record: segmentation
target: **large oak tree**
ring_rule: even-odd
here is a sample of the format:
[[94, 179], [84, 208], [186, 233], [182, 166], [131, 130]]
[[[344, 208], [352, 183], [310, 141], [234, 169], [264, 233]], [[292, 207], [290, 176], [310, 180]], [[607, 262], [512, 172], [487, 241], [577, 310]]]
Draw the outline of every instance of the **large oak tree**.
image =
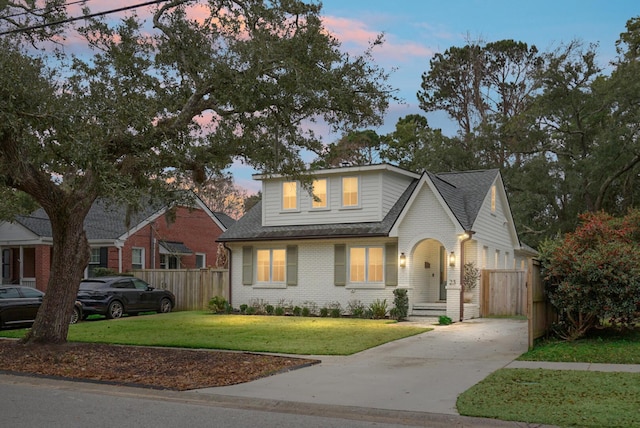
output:
[[[320, 150], [321, 144], [307, 124], [321, 119], [337, 130], [378, 125], [391, 95], [386, 74], [371, 61], [370, 51], [354, 56], [342, 51], [340, 44], [322, 24], [320, 5], [294, 0], [174, 0], [157, 3], [148, 20], [131, 15], [115, 23], [97, 18], [58, 24], [0, 37], [0, 184], [30, 195], [49, 215], [53, 233], [52, 269], [43, 304], [25, 342], [66, 342], [69, 315], [89, 256], [89, 246], [82, 224], [92, 203], [99, 197], [133, 205], [149, 195], [167, 195], [178, 183], [171, 179], [190, 170], [196, 183], [205, 177], [205, 171], [221, 171], [238, 158], [262, 171], [294, 175], [302, 169], [301, 150]], [[28, 29], [34, 22], [60, 21], [65, 15], [64, 2], [19, 0], [4, 3], [0, 9], [0, 32]], [[68, 40], [84, 45], [91, 50], [70, 56]], [[82, 27], [74, 28], [74, 22], [84, 22]], [[29, 16], [30, 22], [18, 19]]]

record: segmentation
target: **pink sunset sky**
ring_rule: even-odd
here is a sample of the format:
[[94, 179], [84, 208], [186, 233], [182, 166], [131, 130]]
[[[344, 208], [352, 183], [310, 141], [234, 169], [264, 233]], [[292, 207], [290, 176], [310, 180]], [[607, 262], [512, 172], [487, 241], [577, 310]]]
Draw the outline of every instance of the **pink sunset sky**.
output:
[[[374, 50], [375, 61], [391, 73], [390, 83], [404, 101], [390, 105], [383, 125], [375, 130], [383, 135], [393, 130], [398, 119], [409, 114], [425, 114], [419, 109], [416, 94], [420, 88], [421, 74], [428, 70], [430, 60], [435, 53], [444, 51], [452, 46], [463, 46], [469, 40], [483, 40], [487, 42], [510, 39], [536, 45], [540, 51], [548, 51], [576, 39], [599, 45], [599, 64], [604, 67], [616, 56], [615, 44], [628, 19], [640, 15], [640, 8], [636, 0], [543, 0], [522, 2], [510, 0], [402, 0], [394, 2], [386, 0], [324, 0], [323, 7], [324, 25], [341, 42], [345, 51], [360, 54], [378, 34], [385, 33], [385, 43]], [[260, 184], [250, 178], [255, 171], [236, 163], [231, 169], [237, 184], [252, 192], [259, 190]], [[140, 3], [144, 0], [88, 0], [87, 5], [95, 12]], [[454, 132], [451, 124], [443, 114], [427, 114], [431, 127], [440, 128], [448, 135]], [[318, 126], [315, 131], [321, 133], [326, 144], [335, 141], [339, 136], [330, 134]], [[144, 16], [147, 9], [139, 9], [138, 16]]]

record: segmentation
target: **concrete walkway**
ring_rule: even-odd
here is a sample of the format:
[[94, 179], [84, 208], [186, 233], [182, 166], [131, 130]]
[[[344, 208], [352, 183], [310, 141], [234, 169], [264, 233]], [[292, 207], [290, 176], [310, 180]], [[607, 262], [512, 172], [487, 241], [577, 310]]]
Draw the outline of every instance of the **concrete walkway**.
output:
[[425, 412], [457, 415], [456, 402], [458, 396], [496, 370], [507, 366], [527, 349], [527, 321], [504, 319], [482, 319], [467, 321], [446, 326], [438, 326], [433, 319], [410, 322], [434, 327], [433, 331], [396, 341], [349, 356], [311, 356], [322, 361], [318, 365], [232, 386], [201, 389], [198, 393], [315, 404], [346, 406], [405, 411]]

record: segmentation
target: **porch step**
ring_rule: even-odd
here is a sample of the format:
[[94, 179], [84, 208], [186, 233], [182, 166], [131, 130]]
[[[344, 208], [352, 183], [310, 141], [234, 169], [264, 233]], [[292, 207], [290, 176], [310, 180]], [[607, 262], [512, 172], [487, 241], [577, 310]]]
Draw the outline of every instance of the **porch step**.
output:
[[412, 312], [411, 315], [414, 316], [437, 317], [446, 315], [446, 302], [431, 302], [429, 303], [417, 303], [413, 304]]

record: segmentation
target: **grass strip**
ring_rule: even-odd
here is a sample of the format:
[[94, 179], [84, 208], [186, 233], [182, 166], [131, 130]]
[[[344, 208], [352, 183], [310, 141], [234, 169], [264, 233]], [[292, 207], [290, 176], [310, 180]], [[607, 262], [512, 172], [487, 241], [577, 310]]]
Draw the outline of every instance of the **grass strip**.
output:
[[628, 331], [619, 331], [612, 329], [592, 331], [588, 337], [570, 342], [566, 342], [553, 339], [543, 340], [536, 344], [534, 349], [520, 356], [518, 360], [532, 361], [577, 362], [619, 364], [640, 364], [640, 330]]
[[458, 412], [462, 415], [491, 418], [505, 420], [564, 426], [597, 427], [640, 427], [640, 373], [617, 373], [545, 370], [541, 369], [500, 369], [459, 396], [457, 403]]

